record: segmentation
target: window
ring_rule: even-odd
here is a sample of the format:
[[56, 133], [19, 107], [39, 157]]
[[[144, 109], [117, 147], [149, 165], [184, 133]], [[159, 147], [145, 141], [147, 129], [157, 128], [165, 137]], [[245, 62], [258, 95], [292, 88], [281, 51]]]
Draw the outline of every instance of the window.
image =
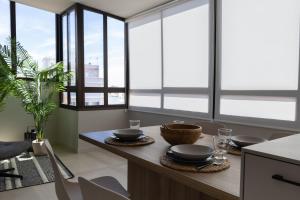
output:
[[68, 49], [68, 56], [69, 60], [68, 61], [69, 65], [69, 69], [72, 73], [73, 75], [71, 79], [70, 86], [76, 86], [76, 75], [77, 77], [76, 68], [76, 58], [75, 41], [76, 37], [75, 32], [76, 32], [75, 27], [76, 29], [75, 20], [75, 12], [74, 10], [70, 12], [68, 16], [68, 42], [69, 40]]
[[186, 114], [198, 117], [207, 118], [212, 118], [212, 105], [209, 100], [212, 93], [212, 66], [211, 59], [212, 55], [210, 38], [212, 18], [211, 5], [209, 0], [194, 0], [162, 10], [161, 12], [139, 19], [133, 21], [129, 23], [130, 82], [130, 105], [132, 109], [139, 110], [146, 110], [167, 113], [182, 114]]
[[216, 114], [216, 118], [223, 120], [250, 122], [263, 125], [290, 127], [295, 128], [295, 123], [290, 122], [300, 121], [296, 116], [296, 111], [299, 93], [299, 37], [300, 1], [294, 0], [226, 0], [221, 3], [220, 8], [222, 11], [222, 22], [220, 23], [220, 37], [219, 72], [217, 79], [220, 80], [217, 89], [218, 105], [220, 108]]
[[0, 0], [0, 11], [1, 15], [0, 20], [0, 44], [2, 45], [6, 45], [7, 43], [7, 39], [10, 35], [10, 5], [8, 0]]
[[65, 71], [70, 71], [72, 72], [72, 76], [71, 80], [67, 83], [66, 84], [66, 92], [63, 93], [61, 99], [61, 104], [66, 106], [68, 105], [74, 107], [78, 106], [77, 105], [76, 80], [76, 62], [75, 55], [76, 57], [75, 40], [75, 13], [74, 9], [72, 9], [64, 15], [62, 17], [62, 41], [63, 53], [62, 57], [64, 65]]
[[61, 103], [62, 107], [71, 108], [79, 110], [121, 108], [125, 108], [127, 103], [126, 98], [125, 84], [126, 80], [125, 75], [125, 24], [123, 19], [111, 15], [98, 10], [94, 9], [78, 4], [65, 12], [62, 18], [63, 26], [63, 31], [62, 35], [63, 39], [63, 58], [67, 70], [74, 71], [75, 76], [69, 84], [68, 82], [67, 91], [71, 101], [66, 105], [62, 93]]
[[125, 87], [125, 57], [124, 53], [125, 49], [125, 36], [124, 34], [125, 26], [124, 22], [110, 17], [108, 17], [107, 20], [107, 35], [108, 61], [107, 66], [108, 64], [108, 87], [123, 88]]
[[103, 41], [103, 15], [85, 10], [84, 11], [84, 48], [85, 54], [84, 52], [85, 82], [85, 87], [104, 87], [104, 63], [103, 46], [104, 48]]
[[164, 87], [173, 87], [202, 88], [208, 88], [209, 82], [209, 7], [208, 0], [195, 1], [163, 11], [163, 33], [164, 77]]
[[97, 106], [104, 105], [104, 94], [102, 93], [85, 93], [85, 105], [88, 106]]
[[[53, 13], [31, 7], [22, 4], [16, 3], [16, 38], [21, 44], [28, 52], [38, 64], [41, 69], [52, 66], [56, 63], [56, 47], [55, 40], [56, 42], [55, 25], [55, 14]], [[3, 14], [1, 11], [1, 16]]]
[[130, 89], [162, 89], [161, 73], [162, 75], [161, 62], [161, 21], [160, 14], [155, 14], [139, 21], [131, 22], [129, 25], [129, 39], [130, 71]]

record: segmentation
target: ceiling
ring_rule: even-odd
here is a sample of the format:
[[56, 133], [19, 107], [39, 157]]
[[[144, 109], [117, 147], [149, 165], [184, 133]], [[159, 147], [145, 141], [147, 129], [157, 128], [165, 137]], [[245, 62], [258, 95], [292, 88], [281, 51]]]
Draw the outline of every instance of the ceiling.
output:
[[171, 0], [13, 0], [16, 2], [22, 3], [31, 6], [42, 9], [57, 13], [60, 13], [73, 4], [77, 2], [103, 11], [122, 17], [127, 18], [136, 14], [143, 11], [165, 3]]

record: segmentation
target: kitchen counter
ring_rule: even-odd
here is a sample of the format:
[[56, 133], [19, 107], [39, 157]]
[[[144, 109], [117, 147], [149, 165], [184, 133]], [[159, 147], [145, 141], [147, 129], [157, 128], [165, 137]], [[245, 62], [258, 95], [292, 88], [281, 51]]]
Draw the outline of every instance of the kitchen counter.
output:
[[296, 164], [300, 165], [300, 134], [296, 134], [294, 135], [285, 137], [262, 143], [243, 148], [243, 152], [254, 153], [261, 156], [270, 157], [274, 159]]

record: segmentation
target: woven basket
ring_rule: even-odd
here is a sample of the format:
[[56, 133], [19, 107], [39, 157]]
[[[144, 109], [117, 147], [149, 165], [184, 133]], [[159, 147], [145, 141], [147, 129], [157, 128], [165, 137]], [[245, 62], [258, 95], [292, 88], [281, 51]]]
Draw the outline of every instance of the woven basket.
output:
[[161, 132], [161, 135], [168, 143], [172, 145], [185, 144], [192, 144], [196, 142], [199, 138], [202, 132], [202, 126], [183, 124], [165, 124], [160, 128]]

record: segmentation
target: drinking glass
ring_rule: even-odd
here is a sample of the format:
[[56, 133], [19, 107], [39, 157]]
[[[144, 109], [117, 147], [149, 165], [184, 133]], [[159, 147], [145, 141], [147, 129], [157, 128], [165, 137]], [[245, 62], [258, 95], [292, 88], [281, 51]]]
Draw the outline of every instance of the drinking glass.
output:
[[218, 136], [213, 136], [213, 142], [212, 140], [213, 145], [213, 149], [214, 149], [213, 153], [214, 161], [216, 164], [220, 164], [225, 163], [223, 162], [227, 159], [224, 155], [228, 152], [225, 149], [220, 147], [219, 145], [220, 141]]
[[219, 128], [218, 131], [218, 146], [224, 149], [226, 149], [227, 148], [229, 143], [230, 143], [232, 131], [232, 129], [223, 128]]
[[131, 129], [140, 129], [140, 120], [129, 120], [130, 128]]

